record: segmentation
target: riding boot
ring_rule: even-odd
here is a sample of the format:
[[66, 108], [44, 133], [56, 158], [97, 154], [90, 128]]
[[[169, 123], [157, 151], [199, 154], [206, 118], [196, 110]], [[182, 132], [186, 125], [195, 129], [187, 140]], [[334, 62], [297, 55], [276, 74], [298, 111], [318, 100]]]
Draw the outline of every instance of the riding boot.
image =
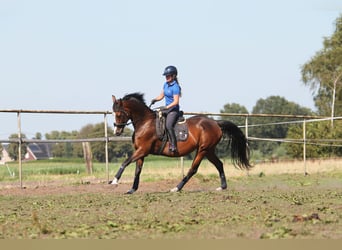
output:
[[175, 133], [176, 132], [172, 129], [171, 128], [168, 132], [170, 133], [168, 133], [169, 135], [169, 143], [170, 141], [169, 150], [171, 152], [175, 152], [173, 153], [177, 152], [177, 141]]

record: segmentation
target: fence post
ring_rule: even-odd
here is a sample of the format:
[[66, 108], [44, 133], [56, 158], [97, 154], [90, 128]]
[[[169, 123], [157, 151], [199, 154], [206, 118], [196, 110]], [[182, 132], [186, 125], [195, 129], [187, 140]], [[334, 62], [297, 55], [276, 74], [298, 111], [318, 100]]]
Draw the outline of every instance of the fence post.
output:
[[[247, 144], [248, 142], [248, 135], [249, 137], [248, 132], [249, 134], [248, 127], [248, 115], [246, 115], [245, 118], [245, 136], [247, 140]], [[247, 175], [249, 175], [249, 169], [247, 169]]]
[[17, 114], [18, 133], [18, 154], [19, 172], [19, 176], [20, 188], [22, 188], [23, 187], [22, 182], [22, 167], [21, 150], [22, 142], [21, 125], [21, 118], [20, 111], [18, 111]]
[[304, 170], [304, 175], [308, 175], [307, 171], [306, 160], [306, 121], [304, 118], [303, 123], [303, 154]]
[[184, 157], [183, 156], [181, 157], [180, 158], [181, 170], [182, 174], [182, 178], [186, 177], [185, 176], [184, 171]]
[[105, 112], [104, 117], [104, 121], [105, 137], [105, 156], [106, 166], [106, 170], [107, 184], [109, 181], [109, 167], [108, 146], [108, 132], [107, 119], [107, 115]]
[[245, 116], [245, 136], [248, 141], [248, 116], [249, 115]]

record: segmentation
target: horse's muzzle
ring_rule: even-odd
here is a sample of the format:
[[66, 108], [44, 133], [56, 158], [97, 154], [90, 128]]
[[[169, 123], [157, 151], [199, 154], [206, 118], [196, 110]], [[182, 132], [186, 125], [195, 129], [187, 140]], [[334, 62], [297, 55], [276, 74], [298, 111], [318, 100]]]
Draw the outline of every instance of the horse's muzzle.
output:
[[123, 132], [123, 128], [115, 127], [114, 129], [114, 133], [116, 136], [120, 136]]
[[115, 123], [113, 124], [114, 126], [114, 134], [117, 136], [119, 136], [123, 133], [124, 129], [124, 128], [126, 124], [118, 123], [120, 124]]

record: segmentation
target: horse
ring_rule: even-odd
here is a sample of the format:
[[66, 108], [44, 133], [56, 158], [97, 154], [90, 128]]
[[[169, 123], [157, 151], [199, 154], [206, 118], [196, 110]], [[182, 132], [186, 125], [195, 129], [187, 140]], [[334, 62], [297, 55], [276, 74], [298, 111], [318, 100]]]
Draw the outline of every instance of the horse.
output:
[[136, 162], [136, 166], [134, 179], [132, 187], [126, 194], [132, 194], [138, 190], [140, 180], [140, 176], [144, 162], [144, 158], [150, 154], [167, 156], [168, 157], [179, 157], [187, 155], [196, 150], [191, 166], [186, 175], [179, 183], [176, 187], [170, 190], [172, 192], [179, 192], [194, 174], [195, 175], [204, 156], [215, 166], [218, 171], [221, 185], [217, 190], [222, 190], [227, 189], [227, 183], [222, 161], [218, 157], [215, 152], [215, 148], [225, 134], [229, 138], [227, 146], [231, 148], [231, 155], [234, 166], [242, 170], [249, 170], [252, 166], [249, 159], [250, 153], [247, 139], [241, 130], [232, 122], [225, 120], [215, 120], [203, 115], [197, 115], [187, 118], [185, 122], [188, 127], [188, 138], [184, 141], [177, 141], [177, 153], [170, 152], [163, 142], [156, 134], [156, 126], [157, 112], [146, 105], [144, 98], [144, 94], [137, 92], [125, 95], [123, 98], [118, 99], [112, 94], [113, 107], [113, 115], [115, 116], [114, 129], [114, 135], [120, 136], [130, 120], [134, 130], [132, 140], [135, 150], [133, 154], [124, 161], [118, 170], [114, 178], [109, 184], [118, 185], [121, 177], [126, 167], [132, 162]]

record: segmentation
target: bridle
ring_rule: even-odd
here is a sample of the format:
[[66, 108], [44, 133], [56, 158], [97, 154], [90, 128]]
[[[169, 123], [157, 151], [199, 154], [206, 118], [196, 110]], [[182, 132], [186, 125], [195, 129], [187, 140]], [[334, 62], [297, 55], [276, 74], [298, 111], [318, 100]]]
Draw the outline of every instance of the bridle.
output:
[[[119, 112], [125, 115], [125, 118], [127, 118], [127, 120], [126, 122], [122, 123], [113, 123], [114, 127], [116, 127], [120, 129], [122, 129], [126, 126], [131, 125], [129, 124], [134, 124], [133, 122], [130, 117], [130, 114], [121, 106], [123, 105], [115, 105], [113, 111], [113, 116], [115, 116], [115, 112]], [[152, 102], [149, 106], [149, 108], [153, 105]], [[121, 101], [123, 99], [120, 99], [117, 101]], [[138, 120], [135, 120], [135, 124], [137, 121]], [[128, 122], [130, 120], [131, 120], [132, 121]]]
[[114, 127], [121, 128], [123, 128], [128, 125], [132, 124], [132, 122], [122, 123], [114, 123], [116, 122], [113, 123]]
[[113, 116], [115, 116], [114, 112], [119, 112], [123, 113], [126, 117], [127, 118], [127, 122], [124, 123], [115, 123], [115, 122], [113, 123], [114, 127], [120, 128], [121, 129], [128, 125], [132, 124], [132, 122], [128, 122], [130, 120], [129, 115], [122, 107], [121, 107], [116, 110], [118, 111], [113, 111]]

